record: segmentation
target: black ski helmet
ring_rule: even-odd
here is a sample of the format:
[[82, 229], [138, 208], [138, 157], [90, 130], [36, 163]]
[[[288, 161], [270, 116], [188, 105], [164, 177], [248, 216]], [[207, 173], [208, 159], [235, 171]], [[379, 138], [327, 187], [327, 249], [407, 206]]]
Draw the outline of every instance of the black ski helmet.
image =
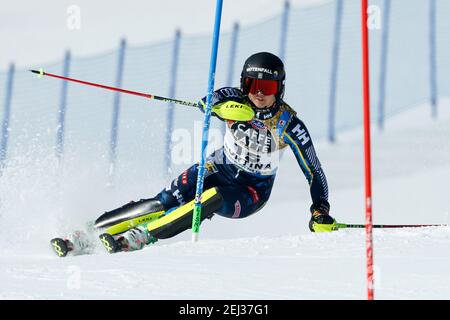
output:
[[268, 52], [259, 52], [248, 57], [244, 64], [241, 74], [241, 89], [246, 95], [249, 92], [245, 92], [245, 78], [249, 78], [267, 80], [274, 80], [278, 82], [278, 88], [276, 96], [277, 100], [283, 98], [285, 86], [285, 72], [284, 65], [280, 58], [273, 54]]

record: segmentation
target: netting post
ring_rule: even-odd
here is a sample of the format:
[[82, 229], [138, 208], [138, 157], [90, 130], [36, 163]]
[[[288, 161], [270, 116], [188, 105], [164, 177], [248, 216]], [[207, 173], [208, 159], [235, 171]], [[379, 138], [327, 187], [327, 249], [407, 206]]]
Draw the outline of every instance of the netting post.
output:
[[437, 102], [438, 93], [437, 72], [437, 55], [436, 32], [436, 7], [437, 5], [436, 0], [429, 0], [429, 28], [430, 64], [430, 101], [432, 109], [432, 116], [434, 119], [438, 117]]
[[[228, 71], [226, 83], [226, 86], [231, 87], [233, 86], [234, 76], [235, 62], [236, 58], [237, 46], [239, 30], [239, 24], [236, 22], [235, 24], [234, 22], [231, 38], [229, 57], [228, 66]], [[223, 121], [222, 128], [223, 133], [225, 133], [226, 123], [227, 122]]]
[[[113, 107], [113, 111], [111, 131], [110, 152], [110, 178], [112, 179], [115, 170], [117, 154], [118, 132], [119, 128], [120, 108], [120, 98], [121, 94], [117, 91], [114, 95]], [[126, 39], [121, 39], [118, 55], [118, 62], [117, 67], [116, 80], [115, 85], [119, 88], [122, 86], [123, 74], [125, 56], [126, 44]]]
[[[60, 103], [58, 113], [58, 120], [56, 144], [56, 154], [58, 159], [61, 160], [63, 154], [64, 144], [65, 121], [65, 117], [67, 105], [67, 95], [68, 81], [62, 81], [61, 86]], [[69, 77], [69, 72], [71, 56], [70, 51], [66, 51], [64, 59], [63, 70], [63, 77]]]
[[285, 59], [286, 48], [287, 42], [287, 36], [289, 19], [290, 5], [290, 4], [289, 0], [286, 0], [284, 6], [283, 14], [282, 15], [281, 28], [279, 56], [282, 61], [286, 60]]
[[11, 63], [9, 68], [6, 85], [6, 93], [4, 103], [4, 111], [2, 127], [2, 132], [0, 154], [0, 165], [2, 169], [5, 163], [7, 156], [7, 151], [9, 136], [9, 128], [11, 112], [11, 105], [13, 90], [13, 84], [15, 69], [14, 63]]
[[[173, 102], [169, 103], [166, 115], [167, 122], [166, 131], [166, 139], [165, 143], [166, 147], [164, 164], [166, 169], [166, 175], [169, 176], [171, 172], [172, 154], [172, 138], [173, 130], [174, 114], [175, 110]], [[179, 53], [181, 34], [181, 30], [177, 29], [175, 35], [172, 55], [171, 74], [169, 92], [168, 98], [175, 98], [176, 93], [177, 75], [179, 59]]]
[[334, 31], [334, 41], [332, 57], [332, 67], [330, 81], [329, 109], [328, 130], [328, 140], [331, 142], [335, 142], [335, 124], [336, 104], [337, 86], [337, 82], [339, 66], [339, 59], [341, 36], [341, 30], [343, 10], [343, 0], [337, 0], [336, 3], [335, 24]]
[[388, 62], [389, 37], [391, 4], [391, 0], [384, 0], [383, 13], [382, 37], [381, 50], [380, 68], [379, 85], [379, 94], [378, 117], [378, 126], [381, 131], [384, 127], [385, 115], [386, 91], [387, 68]]

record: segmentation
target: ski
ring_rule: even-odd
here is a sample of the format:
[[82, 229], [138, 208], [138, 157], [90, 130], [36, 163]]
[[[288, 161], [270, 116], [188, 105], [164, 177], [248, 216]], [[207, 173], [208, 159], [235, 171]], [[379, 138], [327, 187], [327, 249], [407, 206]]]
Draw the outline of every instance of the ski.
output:
[[112, 253], [133, 251], [142, 249], [144, 246], [149, 245], [156, 243], [158, 239], [150, 235], [146, 230], [148, 226], [144, 226], [145, 230], [146, 231], [142, 231], [142, 225], [140, 231], [138, 228], [134, 228], [122, 234], [112, 235], [108, 233], [104, 233], [99, 236], [100, 241], [108, 253]]

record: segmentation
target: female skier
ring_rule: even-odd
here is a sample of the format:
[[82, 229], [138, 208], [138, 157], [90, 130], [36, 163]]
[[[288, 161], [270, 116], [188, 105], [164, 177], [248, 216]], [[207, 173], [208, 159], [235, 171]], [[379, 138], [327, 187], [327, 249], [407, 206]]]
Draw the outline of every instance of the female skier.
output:
[[[336, 222], [329, 214], [328, 190], [327, 181], [314, 148], [311, 137], [304, 123], [296, 116], [296, 112], [283, 100], [285, 85], [285, 72], [283, 62], [276, 56], [267, 52], [261, 52], [252, 55], [246, 60], [241, 73], [240, 88], [225, 87], [213, 92], [213, 114], [227, 123], [223, 146], [208, 157], [205, 165], [204, 192], [201, 197], [202, 205], [201, 221], [216, 214], [228, 218], [244, 218], [262, 209], [269, 199], [282, 151], [289, 146], [294, 153], [299, 165], [309, 184], [312, 203], [310, 207], [311, 215], [309, 227], [312, 232], [328, 232], [336, 229]], [[108, 252], [129, 251], [137, 250], [160, 239], [172, 237], [190, 228], [192, 223], [193, 201], [195, 196], [198, 171], [198, 164], [194, 164], [171, 182], [169, 186], [152, 198], [129, 203], [117, 209], [105, 213], [95, 221], [94, 227], [102, 232], [100, 239]], [[67, 246], [66, 252], [82, 250], [85, 246], [79, 238], [73, 237], [59, 242], [59, 246]], [[206, 97], [198, 103], [203, 112]]]

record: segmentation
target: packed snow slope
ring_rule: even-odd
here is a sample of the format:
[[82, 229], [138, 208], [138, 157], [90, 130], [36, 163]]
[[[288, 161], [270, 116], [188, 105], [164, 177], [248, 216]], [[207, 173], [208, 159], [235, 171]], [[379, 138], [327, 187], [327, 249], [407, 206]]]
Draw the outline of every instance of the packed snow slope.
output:
[[[1, 203], [0, 222], [2, 229], [0, 236], [0, 299], [366, 299], [365, 264], [365, 229], [342, 230], [328, 234], [311, 234], [308, 229], [310, 197], [307, 183], [291, 152], [286, 151], [270, 201], [263, 210], [246, 219], [233, 220], [217, 217], [202, 224], [199, 243], [191, 244], [189, 231], [167, 241], [162, 241], [139, 252], [108, 254], [100, 246], [93, 255], [59, 258], [50, 250], [49, 239], [75, 228], [104, 211], [162, 188], [162, 181], [150, 186], [148, 181], [137, 182], [134, 186], [117, 186], [113, 189], [104, 186], [104, 181], [96, 176], [95, 165], [64, 169], [75, 174], [68, 180], [54, 178], [57, 171], [51, 163], [35, 163], [28, 159], [18, 160], [4, 171], [0, 184]], [[450, 178], [450, 101], [441, 101], [438, 120], [431, 120], [429, 106], [421, 106], [390, 118], [383, 132], [373, 131], [373, 164], [374, 224], [408, 224], [449, 223], [448, 182]], [[375, 295], [379, 299], [450, 299], [450, 250], [450, 227], [432, 227], [431, 228], [374, 230]], [[316, 140], [316, 148], [329, 182], [332, 215], [342, 223], [364, 223], [364, 186], [362, 130], [358, 128], [338, 136], [337, 144]]]

